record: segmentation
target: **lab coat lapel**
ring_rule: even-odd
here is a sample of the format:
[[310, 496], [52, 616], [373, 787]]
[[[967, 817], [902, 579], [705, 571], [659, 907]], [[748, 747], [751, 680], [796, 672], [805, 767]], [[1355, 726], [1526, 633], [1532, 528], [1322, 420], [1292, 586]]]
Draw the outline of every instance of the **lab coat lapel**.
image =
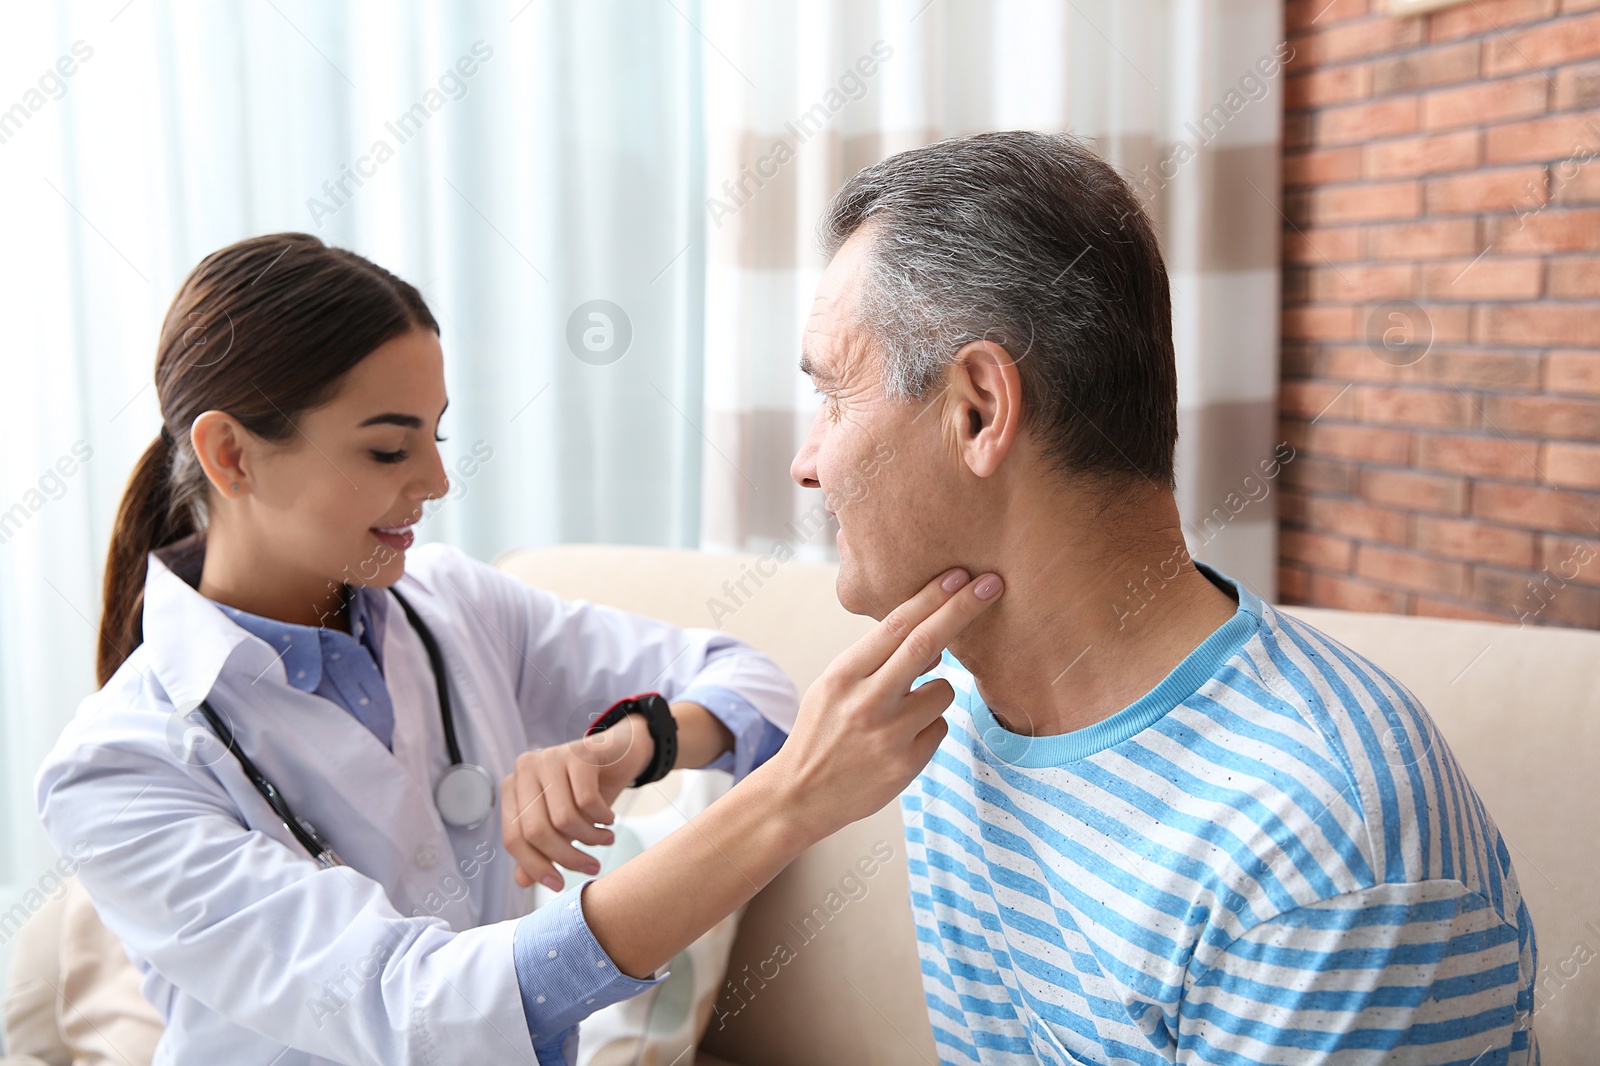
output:
[[[385, 674], [395, 712], [394, 758], [425, 798], [426, 822], [418, 821], [407, 827], [413, 838], [410, 852], [401, 857], [408, 867], [405, 878], [411, 909], [407, 911], [439, 916], [456, 929], [469, 928], [479, 923], [479, 903], [466, 889], [456, 872], [457, 857], [454, 837], [464, 831], [446, 828], [431, 795], [435, 784], [450, 766], [432, 670], [424, 646], [412, 631], [398, 605], [392, 602], [384, 637]], [[459, 737], [460, 689], [455, 698]], [[485, 831], [481, 825], [473, 834]]]
[[[500, 917], [497, 903], [486, 896], [486, 884], [467, 885], [478, 874], [464, 875], [461, 870], [478, 870], [472, 857], [500, 853], [500, 811], [497, 805], [475, 830], [446, 828], [431, 798], [433, 788], [450, 766], [434, 675], [424, 645], [397, 604], [391, 601], [384, 637], [384, 661], [396, 718], [394, 756], [415, 779], [427, 783], [429, 816], [438, 828], [438, 845], [424, 844], [425, 851], [412, 856], [421, 889], [420, 907], [423, 913], [440, 915], [458, 930]], [[471, 654], [451, 638], [460, 631], [457, 621], [442, 616], [431, 595], [409, 583], [402, 591], [439, 644], [450, 687], [455, 730], [464, 760], [483, 766], [497, 783], [512, 769], [504, 753], [521, 749], [485, 735], [479, 712], [484, 705], [467, 665]]]
[[[214, 708], [228, 716], [237, 742], [286, 798], [295, 812], [313, 823], [347, 865], [381, 883], [397, 910], [408, 916], [428, 889], [417, 856], [449, 855], [449, 845], [426, 782], [413, 765], [396, 757], [357, 719], [332, 701], [289, 687], [281, 661], [272, 660], [262, 671], [224, 669], [209, 700]], [[394, 738], [402, 750], [415, 745], [416, 715], [397, 713]], [[441, 915], [455, 927], [457, 914]], [[247, 643], [260, 644], [264, 656], [266, 646], [251, 636]], [[271, 816], [262, 803], [263, 818]]]
[[[235, 624], [213, 603], [202, 596], [153, 552], [148, 559], [141, 620], [146, 651], [155, 677], [176, 708], [192, 709], [209, 694], [226, 662], [251, 635]], [[173, 563], [181, 567], [187, 556], [180, 556]]]
[[[427, 655], [407, 626], [389, 625], [385, 640], [386, 678], [396, 709], [393, 755], [356, 717], [330, 701], [292, 688], [276, 652], [234, 622], [179, 575], [198, 565], [199, 552], [180, 546], [148, 562], [143, 619], [151, 671], [174, 706], [174, 731], [181, 735], [199, 702], [205, 698], [229, 726], [238, 745], [287, 799], [296, 814], [312, 822], [348, 865], [382, 884], [399, 912], [436, 914], [458, 930], [476, 925], [472, 899], [445, 899], [445, 906], [421, 906], [455, 864], [450, 841], [432, 798], [432, 784], [447, 763]], [[245, 778], [236, 761], [219, 748], [213, 771], [233, 782], [230, 787], [253, 826], [299, 848]]]

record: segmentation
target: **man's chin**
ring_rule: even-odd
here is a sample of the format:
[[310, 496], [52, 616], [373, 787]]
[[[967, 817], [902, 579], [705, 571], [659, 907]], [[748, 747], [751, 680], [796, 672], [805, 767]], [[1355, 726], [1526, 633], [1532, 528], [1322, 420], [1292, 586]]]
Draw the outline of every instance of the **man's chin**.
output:
[[867, 616], [880, 621], [887, 612], [878, 605], [868, 589], [864, 588], [856, 568], [842, 561], [836, 580], [836, 596], [841, 606], [851, 614]]

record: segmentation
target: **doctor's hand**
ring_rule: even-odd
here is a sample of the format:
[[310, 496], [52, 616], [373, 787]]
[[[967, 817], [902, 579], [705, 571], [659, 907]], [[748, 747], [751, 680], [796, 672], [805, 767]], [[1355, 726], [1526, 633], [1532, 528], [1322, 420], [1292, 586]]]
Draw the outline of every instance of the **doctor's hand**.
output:
[[1004, 582], [992, 573], [971, 581], [963, 569], [940, 574], [833, 661], [805, 693], [793, 732], [776, 755], [751, 775], [763, 775], [787, 796], [794, 821], [805, 825], [809, 836], [818, 840], [881, 809], [904, 790], [929, 761], [949, 730], [942, 716], [954, 698], [951, 683], [937, 678], [912, 690], [912, 681], [935, 667], [948, 643], [1000, 598]]
[[937, 679], [912, 690], [913, 680], [933, 667], [949, 642], [1001, 598], [1002, 582], [996, 574], [969, 580], [966, 571], [952, 570], [938, 576], [831, 663], [804, 696], [794, 728], [780, 750], [682, 828], [586, 886], [578, 900], [595, 939], [621, 972], [643, 979], [671, 961], [682, 949], [748, 900], [800, 854], [841, 827], [883, 808], [920, 772], [948, 732], [941, 715], [954, 697], [950, 683]]
[[513, 772], [502, 781], [502, 841], [517, 865], [515, 877], [519, 886], [528, 887], [537, 881], [558, 892], [564, 883], [557, 866], [592, 875], [600, 872], [599, 860], [574, 846], [574, 841], [597, 846], [613, 844], [614, 834], [603, 826], [615, 821], [611, 803], [643, 772], [653, 756], [654, 744], [642, 715], [631, 715], [602, 732], [567, 743], [519, 754]]

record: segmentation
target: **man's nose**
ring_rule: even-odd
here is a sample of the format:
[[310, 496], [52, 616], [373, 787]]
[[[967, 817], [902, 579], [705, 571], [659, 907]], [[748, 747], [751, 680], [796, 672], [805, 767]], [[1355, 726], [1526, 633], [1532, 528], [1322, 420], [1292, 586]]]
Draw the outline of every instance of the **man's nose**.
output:
[[820, 430], [821, 412], [819, 411], [811, 426], [806, 438], [792, 461], [790, 470], [791, 478], [803, 488], [820, 488], [820, 483], [817, 477], [816, 464], [816, 457], [820, 441]]

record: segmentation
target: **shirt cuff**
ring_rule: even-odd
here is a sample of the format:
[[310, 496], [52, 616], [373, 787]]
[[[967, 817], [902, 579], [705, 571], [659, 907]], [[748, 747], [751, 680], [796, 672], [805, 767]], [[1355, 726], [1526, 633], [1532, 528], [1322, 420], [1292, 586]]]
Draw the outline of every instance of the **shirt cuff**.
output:
[[568, 1049], [575, 1053], [577, 1023], [593, 1012], [651, 988], [667, 976], [666, 972], [651, 980], [640, 980], [621, 973], [596, 941], [584, 915], [580, 901], [585, 883], [520, 919], [513, 937], [513, 955], [526, 1021], [541, 1066], [572, 1066]]
[[787, 738], [787, 733], [762, 715], [747, 699], [732, 689], [715, 685], [701, 685], [693, 687], [674, 697], [674, 701], [688, 701], [703, 706], [729, 729], [735, 739], [734, 751], [724, 753], [702, 768], [730, 771], [737, 782], [776, 753]]

